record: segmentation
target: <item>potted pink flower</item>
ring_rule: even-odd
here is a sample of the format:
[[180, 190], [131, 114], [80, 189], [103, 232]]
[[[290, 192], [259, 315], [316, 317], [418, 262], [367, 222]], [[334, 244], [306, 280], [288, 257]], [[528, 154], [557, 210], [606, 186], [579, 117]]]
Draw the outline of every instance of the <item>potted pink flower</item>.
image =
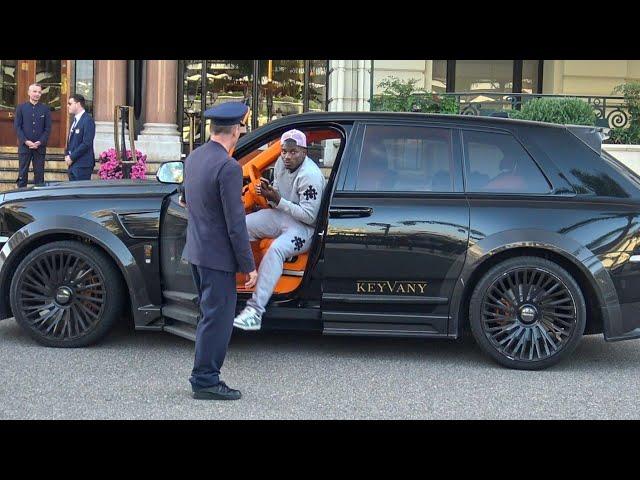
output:
[[[123, 177], [122, 162], [118, 161], [116, 151], [113, 147], [99, 154], [100, 167], [99, 170], [99, 177], [104, 180], [122, 179]], [[131, 179], [146, 179], [146, 162], [147, 156], [137, 149], [136, 151], [137, 162], [131, 166], [130, 175]], [[132, 161], [133, 159], [130, 150], [126, 150], [127, 161]]]

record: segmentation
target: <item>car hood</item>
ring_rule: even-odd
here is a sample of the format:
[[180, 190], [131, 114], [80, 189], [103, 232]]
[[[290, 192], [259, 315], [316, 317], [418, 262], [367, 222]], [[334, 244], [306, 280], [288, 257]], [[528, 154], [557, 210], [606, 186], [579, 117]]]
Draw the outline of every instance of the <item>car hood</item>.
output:
[[111, 197], [119, 195], [126, 196], [162, 196], [170, 194], [177, 190], [177, 185], [163, 184], [155, 180], [89, 180], [85, 181], [75, 181], [47, 182], [41, 185], [16, 189], [5, 192], [0, 197], [0, 201], [6, 201], [41, 198], [67, 197], [71, 196], [76, 197]]

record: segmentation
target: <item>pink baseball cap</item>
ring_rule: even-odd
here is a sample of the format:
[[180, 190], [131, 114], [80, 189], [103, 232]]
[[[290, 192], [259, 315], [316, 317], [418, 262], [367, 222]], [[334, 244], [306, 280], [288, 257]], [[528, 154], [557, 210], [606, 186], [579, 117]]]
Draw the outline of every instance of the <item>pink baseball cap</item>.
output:
[[293, 129], [286, 132], [281, 136], [280, 140], [281, 144], [285, 142], [285, 140], [294, 140], [298, 146], [306, 148], [307, 146], [306, 140], [306, 136], [303, 132]]

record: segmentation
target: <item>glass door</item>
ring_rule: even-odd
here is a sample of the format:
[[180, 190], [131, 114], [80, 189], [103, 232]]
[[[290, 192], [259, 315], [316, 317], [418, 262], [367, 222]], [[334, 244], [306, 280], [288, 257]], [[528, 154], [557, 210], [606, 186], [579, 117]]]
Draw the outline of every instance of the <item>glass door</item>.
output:
[[251, 96], [253, 81], [253, 60], [184, 60], [182, 74], [182, 90], [183, 112], [182, 119], [183, 145], [189, 146], [191, 130], [193, 127], [193, 139], [194, 149], [209, 138], [209, 129], [210, 121], [204, 121], [203, 114], [205, 110], [215, 105], [230, 101], [241, 101]]
[[17, 138], [14, 131], [13, 124], [17, 102], [18, 77], [17, 70], [18, 60], [0, 60], [0, 148], [7, 147], [17, 147]]
[[68, 116], [67, 109], [68, 90], [67, 61], [63, 60], [36, 60], [33, 65], [35, 74], [34, 81], [42, 86], [42, 94], [40, 102], [49, 106], [51, 112], [52, 126], [52, 130], [49, 137], [48, 144], [48, 148], [64, 148], [66, 143], [67, 125]]

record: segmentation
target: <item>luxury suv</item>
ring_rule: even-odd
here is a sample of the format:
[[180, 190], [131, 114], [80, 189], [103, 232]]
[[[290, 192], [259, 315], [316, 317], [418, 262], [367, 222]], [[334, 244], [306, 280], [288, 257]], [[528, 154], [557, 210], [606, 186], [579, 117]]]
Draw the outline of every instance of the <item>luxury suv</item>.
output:
[[[260, 177], [269, 175], [280, 153], [279, 136], [292, 127], [306, 132], [310, 155], [328, 178], [311, 251], [289, 259], [263, 319], [263, 329], [299, 329], [337, 335], [459, 338], [469, 328], [480, 347], [501, 365], [522, 369], [547, 368], [572, 352], [583, 335], [602, 333], [607, 342], [640, 337], [640, 177], [601, 149], [602, 133], [597, 129], [483, 117], [386, 113], [311, 113], [281, 118], [242, 137], [234, 155], [243, 166], [245, 177], [243, 200], [247, 213], [266, 206], [253, 187]], [[95, 181], [51, 184], [7, 192], [0, 202], [0, 309], [3, 317], [14, 316], [30, 335], [45, 346], [83, 347], [98, 340], [128, 312], [139, 330], [167, 331], [193, 340], [199, 315], [197, 295], [188, 264], [182, 261], [187, 215], [178, 201], [183, 162], [167, 162], [158, 170], [158, 181]], [[252, 245], [257, 265], [272, 239], [264, 239]], [[252, 292], [243, 289], [244, 277], [238, 274], [238, 311]]]

